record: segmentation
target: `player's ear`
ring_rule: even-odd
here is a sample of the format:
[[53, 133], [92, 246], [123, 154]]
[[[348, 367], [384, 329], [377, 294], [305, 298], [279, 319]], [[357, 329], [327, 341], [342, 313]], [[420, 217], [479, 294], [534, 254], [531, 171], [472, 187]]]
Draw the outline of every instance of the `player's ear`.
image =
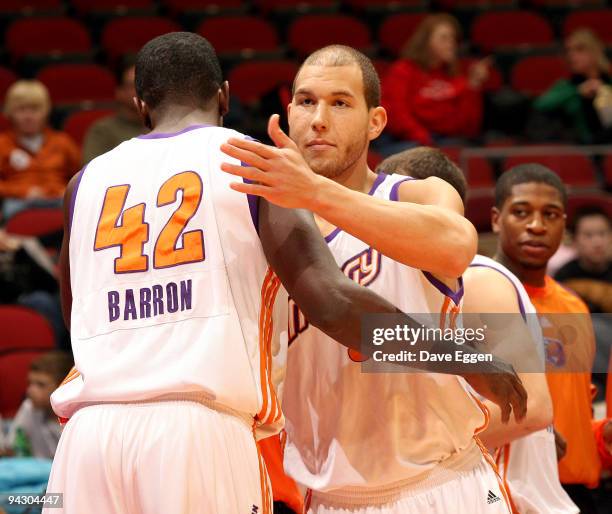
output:
[[492, 229], [495, 234], [499, 234], [500, 232], [499, 222], [500, 216], [500, 210], [496, 207], [492, 207], [491, 212], [491, 221]]
[[228, 81], [224, 81], [221, 86], [218, 92], [219, 113], [220, 117], [225, 116], [229, 111], [229, 85]]
[[385, 127], [387, 123], [387, 114], [385, 109], [381, 106], [370, 108], [369, 113], [369, 119], [368, 136], [369, 142], [379, 137]]
[[149, 110], [147, 104], [142, 100], [136, 97], [133, 97], [133, 101], [138, 112], [144, 125], [151, 131], [153, 127]]

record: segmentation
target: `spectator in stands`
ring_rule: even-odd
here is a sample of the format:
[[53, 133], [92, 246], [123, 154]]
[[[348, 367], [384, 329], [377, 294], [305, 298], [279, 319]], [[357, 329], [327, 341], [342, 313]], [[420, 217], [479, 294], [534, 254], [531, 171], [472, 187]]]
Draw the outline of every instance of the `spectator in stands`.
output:
[[51, 407], [50, 400], [51, 393], [56, 389], [74, 365], [70, 354], [58, 351], [54, 351], [42, 355], [32, 362], [28, 378], [27, 398], [20, 407], [10, 428], [8, 439], [12, 453], [16, 456], [53, 459], [61, 433], [61, 427]]
[[135, 91], [134, 81], [135, 71], [134, 58], [127, 58], [120, 68], [117, 78], [116, 100], [117, 109], [115, 114], [98, 121], [91, 126], [85, 137], [83, 147], [83, 163], [86, 164], [98, 156], [111, 150], [124, 141], [140, 135], [146, 130], [142, 123], [134, 103]]
[[612, 80], [610, 74], [610, 64], [605, 54], [605, 47], [599, 38], [591, 31], [587, 29], [578, 29], [567, 38], [565, 46], [567, 60], [571, 76], [567, 79], [560, 79], [547, 91], [534, 101], [534, 107], [537, 112], [561, 116], [569, 122], [577, 142], [588, 144], [604, 143], [612, 141], [612, 125], [606, 126], [602, 121], [595, 106], [597, 97], [611, 91]]
[[14, 83], [7, 92], [5, 100], [5, 113], [11, 124], [11, 128], [0, 134], [0, 200], [4, 199], [3, 209], [4, 217], [7, 218], [29, 204], [59, 205], [68, 180], [80, 167], [80, 153], [78, 147], [66, 134], [52, 130], [46, 125], [51, 106], [48, 91], [41, 82], [30, 80], [21, 80]]
[[[604, 210], [596, 206], [587, 206], [577, 211], [570, 229], [578, 257], [559, 269], [555, 276], [557, 280], [578, 294], [585, 302], [593, 314], [612, 313], [612, 225], [609, 217]], [[602, 375], [608, 368], [612, 344], [612, 320], [607, 316], [594, 315], [593, 324], [597, 344], [596, 349], [593, 380], [597, 383], [599, 399], [603, 399], [606, 386], [606, 376]]]
[[429, 146], [478, 136], [481, 128], [482, 114], [481, 87], [489, 75], [489, 60], [485, 59], [474, 64], [466, 75], [460, 72], [457, 54], [460, 29], [457, 19], [447, 14], [436, 14], [427, 17], [419, 26], [402, 53], [402, 58], [392, 65], [383, 80], [383, 105], [388, 111], [387, 139], [381, 147], [381, 152], [387, 155], [408, 148], [407, 142]]

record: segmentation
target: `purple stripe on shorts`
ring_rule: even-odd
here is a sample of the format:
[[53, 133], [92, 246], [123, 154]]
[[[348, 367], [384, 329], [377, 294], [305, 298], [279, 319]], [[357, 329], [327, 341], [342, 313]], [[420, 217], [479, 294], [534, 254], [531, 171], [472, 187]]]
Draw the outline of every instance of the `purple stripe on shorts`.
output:
[[68, 230], [71, 230], [76, 200], [77, 193], [84, 173], [87, 168], [87, 165], [85, 165], [78, 174], [75, 185], [73, 189], [69, 207], [69, 225]]
[[[377, 176], [368, 194], [369, 196], [373, 195], [379, 186], [384, 182], [388, 175], [384, 173], [380, 172]], [[328, 243], [332, 241], [342, 230], [338, 227], [325, 237], [325, 241]]]
[[508, 279], [511, 283], [514, 288], [516, 293], [520, 311], [524, 321], [527, 321], [525, 308], [520, 294], [518, 289], [513, 280], [505, 273], [501, 270], [495, 267], [485, 264], [470, 264], [469, 268], [470, 267], [483, 267], [491, 269], [498, 272]]
[[389, 199], [392, 201], [398, 201], [398, 191], [401, 184], [407, 181], [416, 180], [418, 180], [413, 177], [407, 177], [401, 180], [400, 180], [393, 185], [390, 192]]
[[426, 271], [422, 271], [424, 275], [431, 284], [440, 292], [451, 299], [452, 299], [455, 305], [459, 305], [464, 293], [463, 278], [459, 276], [459, 288], [455, 293], [445, 284], [439, 280], [430, 273]]
[[205, 124], [195, 124], [197, 125], [192, 125], [185, 128], [177, 132], [171, 133], [150, 133], [137, 136], [138, 139], [158, 139], [169, 138], [177, 136], [187, 132], [202, 128], [207, 128], [214, 127], [213, 125]]

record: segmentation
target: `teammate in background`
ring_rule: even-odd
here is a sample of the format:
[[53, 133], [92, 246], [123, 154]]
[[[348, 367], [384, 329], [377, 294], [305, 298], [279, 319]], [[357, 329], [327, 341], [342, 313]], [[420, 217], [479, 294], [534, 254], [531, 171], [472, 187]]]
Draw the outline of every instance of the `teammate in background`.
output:
[[[288, 109], [291, 140], [278, 128], [278, 117], [272, 117], [268, 131], [278, 148], [232, 138], [222, 149], [229, 155], [251, 165], [247, 168], [225, 163], [221, 169], [259, 184], [232, 184], [233, 189], [259, 195], [281, 205], [311, 208], [337, 262], [347, 276], [384, 296], [406, 312], [431, 313], [443, 327], [452, 326], [460, 310], [463, 289], [459, 277], [474, 255], [477, 234], [462, 215], [462, 201], [448, 184], [437, 178], [420, 181], [371, 172], [366, 161], [369, 142], [379, 136], [385, 126], [386, 114], [380, 103], [380, 83], [370, 60], [352, 48], [336, 45], [319, 50], [307, 58], [295, 79], [293, 97]], [[288, 438], [285, 454], [285, 468], [291, 476], [311, 490], [306, 500], [308, 512], [329, 513], [347, 509], [354, 513], [508, 513], [505, 491], [473, 436], [487, 425], [487, 414], [459, 376], [424, 373], [362, 373], [360, 354], [348, 353], [311, 325], [296, 301], [290, 305], [288, 370], [283, 400]], [[505, 422], [510, 412], [503, 412]]]
[[[544, 348], [542, 334], [533, 305], [518, 278], [502, 265], [482, 255], [477, 255], [463, 276], [465, 289], [463, 309], [465, 326], [469, 326], [477, 319], [469, 314], [492, 314], [486, 341], [496, 354], [502, 355], [519, 370], [519, 375], [528, 393], [527, 415], [523, 423], [502, 423], [499, 408], [489, 401], [484, 401], [491, 414], [490, 424], [480, 437], [489, 449], [496, 450], [497, 461], [509, 491], [514, 511], [520, 514], [577, 514], [578, 510], [561, 486], [559, 481], [555, 441], [552, 425], [552, 404], [543, 368]], [[390, 156], [378, 165], [378, 170], [405, 175], [420, 179], [436, 176], [453, 185], [465, 204], [467, 185], [464, 174], [441, 150], [427, 147], [420, 147]], [[542, 373], [536, 373], [532, 363], [542, 362]], [[505, 322], [498, 332], [492, 328], [500, 321]]]
[[[228, 105], [228, 84], [222, 80], [219, 62], [209, 42], [194, 33], [174, 32], [153, 39], [139, 52], [136, 65], [137, 108], [151, 133], [128, 141], [96, 159], [71, 182], [65, 196], [65, 233], [60, 260], [64, 315], [71, 332], [76, 368], [51, 397], [56, 414], [69, 420], [62, 432], [47, 491], [63, 494], [64, 507], [57, 513], [164, 514], [170, 512], [271, 513], [271, 501], [264, 465], [257, 452], [255, 438], [260, 432], [273, 433], [282, 426], [282, 415], [271, 380], [271, 335], [275, 324], [270, 312], [281, 282], [318, 327], [353, 349], [359, 348], [361, 315], [365, 312], [399, 312], [397, 308], [340, 274], [309, 213], [283, 209], [230, 192], [230, 177], [220, 172], [220, 144], [231, 136], [242, 138], [240, 133], [219, 127]], [[498, 375], [506, 386], [497, 396], [503, 404], [511, 398], [519, 416], [525, 408], [519, 380], [510, 372]]]
[[[596, 425], [595, 437], [592, 423], [591, 368], [595, 350], [595, 345], [588, 307], [576, 295], [561, 286], [546, 273], [547, 262], [559, 247], [565, 227], [566, 190], [558, 176], [547, 168], [538, 164], [523, 164], [504, 172], [496, 184], [495, 203], [492, 213], [492, 228], [499, 237], [495, 259], [513, 272], [523, 284], [540, 318], [545, 344], [547, 379], [553, 404], [555, 430], [567, 441], [567, 452], [559, 462], [559, 477], [565, 489], [583, 514], [598, 513], [590, 488], [596, 487], [600, 479], [601, 463], [595, 438], [612, 437], [610, 420]], [[608, 453], [612, 440], [607, 440], [608, 450], [602, 445], [599, 449], [603, 456]]]

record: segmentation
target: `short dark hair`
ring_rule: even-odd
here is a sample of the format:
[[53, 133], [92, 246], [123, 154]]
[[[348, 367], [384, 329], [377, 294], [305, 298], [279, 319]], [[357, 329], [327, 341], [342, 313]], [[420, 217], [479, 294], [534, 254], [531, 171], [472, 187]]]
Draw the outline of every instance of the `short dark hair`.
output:
[[558, 175], [548, 168], [540, 164], [534, 163], [527, 163], [515, 166], [503, 173], [497, 181], [495, 189], [495, 206], [499, 209], [501, 209], [506, 200], [511, 196], [513, 186], [526, 183], [541, 183], [546, 184], [556, 189], [559, 192], [564, 208], [567, 204], [567, 192], [563, 183]]
[[330, 45], [317, 50], [309, 55], [302, 64], [294, 80], [293, 84], [292, 93], [295, 93], [295, 81], [299, 75], [303, 67], [308, 65], [321, 66], [329, 66], [334, 67], [341, 66], [356, 65], [360, 68], [362, 75], [364, 94], [366, 102], [368, 108], [378, 107], [381, 103], [381, 88], [379, 76], [371, 60], [361, 52], [351, 47], [343, 45]]
[[51, 351], [40, 356], [33, 360], [30, 366], [30, 371], [44, 373], [53, 376], [55, 381], [59, 384], [69, 372], [74, 364], [71, 354], [61, 351]]
[[429, 147], [419, 147], [400, 152], [396, 154], [389, 156], [378, 165], [376, 171], [380, 171], [391, 174], [395, 173], [403, 175], [407, 175], [419, 179], [424, 179], [433, 176], [440, 178], [450, 184], [458, 193], [465, 204], [467, 189], [467, 183], [464, 175], [461, 169], [443, 152], [437, 149]]
[[587, 205], [589, 206], [584, 206], [577, 209], [576, 210], [568, 227], [571, 234], [574, 236], [576, 235], [579, 223], [585, 218], [590, 217], [599, 216], [604, 218], [608, 224], [609, 227], [612, 227], [612, 222], [609, 215], [604, 209], [599, 206], [595, 205]]
[[222, 85], [222, 73], [218, 58], [212, 45], [203, 37], [190, 32], [173, 32], [156, 37], [148, 42], [139, 52], [136, 59], [135, 84], [137, 96], [153, 109], [166, 102], [188, 103], [201, 104], [209, 101]]

